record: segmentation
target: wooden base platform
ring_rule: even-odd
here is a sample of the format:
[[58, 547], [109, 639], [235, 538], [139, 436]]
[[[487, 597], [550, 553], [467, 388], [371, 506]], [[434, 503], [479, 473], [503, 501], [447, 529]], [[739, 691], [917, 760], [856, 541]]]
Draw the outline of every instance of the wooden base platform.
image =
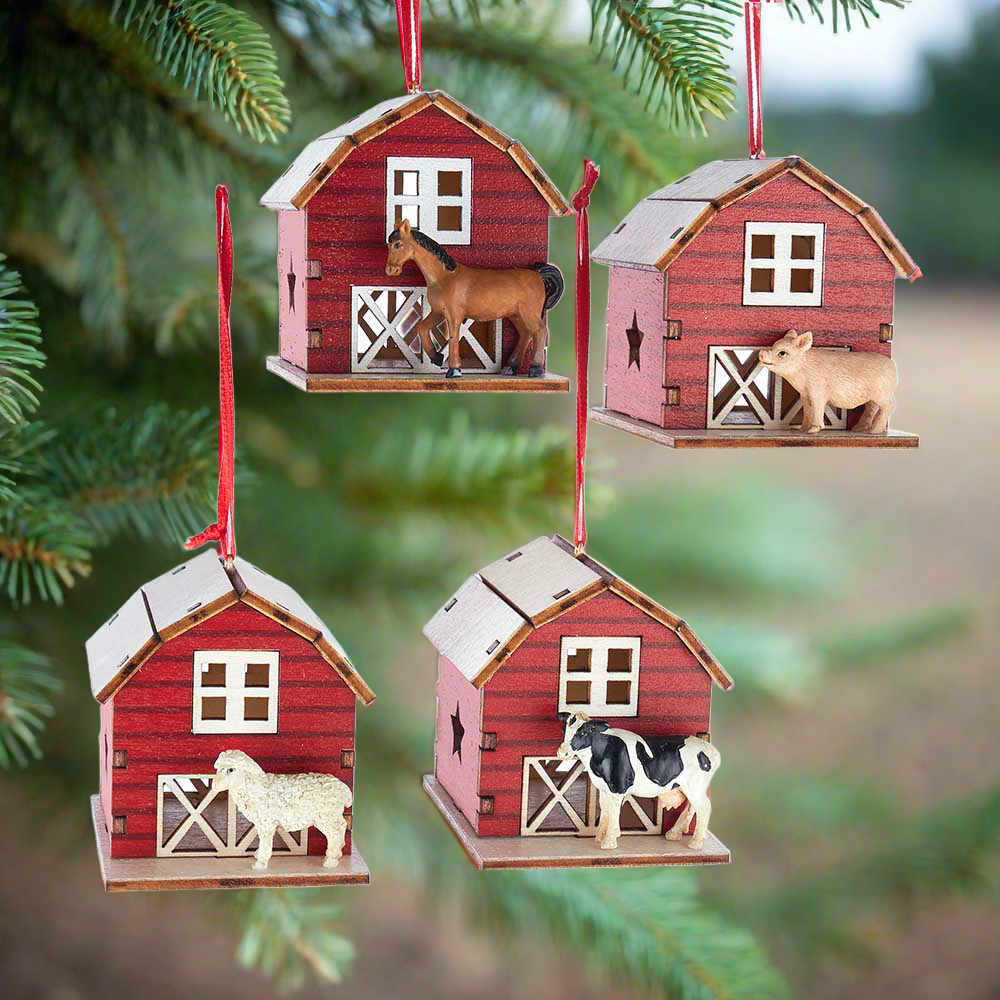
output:
[[260, 871], [252, 869], [253, 856], [223, 858], [205, 857], [188, 857], [116, 859], [111, 857], [110, 845], [98, 794], [91, 797], [93, 820], [103, 881], [106, 891], [151, 890], [304, 887], [369, 884], [369, 871], [356, 847], [352, 843], [352, 853], [343, 857], [336, 868], [324, 868], [322, 855], [288, 857], [273, 856], [266, 870]]
[[702, 850], [694, 851], [688, 847], [689, 837], [679, 841], [667, 841], [663, 835], [623, 835], [616, 850], [601, 850], [592, 837], [560, 836], [525, 837], [478, 837], [449, 795], [433, 775], [424, 775], [423, 787], [439, 810], [470, 859], [481, 870], [496, 869], [560, 868], [579, 867], [626, 867], [680, 865], [725, 864], [730, 862], [730, 852], [712, 833], [708, 833]]
[[905, 432], [892, 430], [881, 434], [858, 433], [842, 430], [825, 430], [817, 434], [807, 434], [796, 430], [728, 429], [700, 429], [682, 430], [668, 429], [604, 408], [592, 408], [591, 420], [673, 448], [805, 447], [917, 448], [919, 443], [919, 436]]
[[569, 380], [565, 377], [549, 372], [539, 377], [465, 373], [460, 378], [448, 379], [443, 374], [369, 373], [326, 374], [309, 372], [276, 356], [269, 356], [266, 362], [267, 369], [298, 388], [310, 392], [568, 392]]

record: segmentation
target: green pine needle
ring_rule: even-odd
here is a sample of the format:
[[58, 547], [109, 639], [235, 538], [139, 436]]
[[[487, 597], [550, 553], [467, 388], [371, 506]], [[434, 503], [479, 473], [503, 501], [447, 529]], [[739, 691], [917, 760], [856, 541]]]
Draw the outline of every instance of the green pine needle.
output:
[[41, 385], [26, 369], [44, 367], [45, 357], [37, 346], [41, 341], [37, 307], [28, 299], [19, 274], [5, 263], [6, 255], [0, 252], [0, 423], [15, 425], [22, 422], [26, 414], [35, 410], [38, 404], [37, 392], [41, 391]]
[[277, 140], [278, 135], [286, 132], [291, 120], [291, 109], [277, 70], [277, 60], [268, 35], [242, 12], [216, 0], [117, 0], [112, 17], [120, 15], [123, 30], [132, 32], [144, 43], [167, 74], [180, 79], [196, 98], [205, 91], [213, 105], [218, 106], [239, 131], [244, 129], [258, 141]]
[[46, 657], [31, 651], [6, 637], [0, 636], [0, 768], [9, 769], [15, 766], [26, 767], [31, 758], [38, 759], [42, 756], [38, 738], [45, 725], [45, 720], [54, 714], [52, 697], [62, 689], [62, 683], [52, 674], [50, 662]]

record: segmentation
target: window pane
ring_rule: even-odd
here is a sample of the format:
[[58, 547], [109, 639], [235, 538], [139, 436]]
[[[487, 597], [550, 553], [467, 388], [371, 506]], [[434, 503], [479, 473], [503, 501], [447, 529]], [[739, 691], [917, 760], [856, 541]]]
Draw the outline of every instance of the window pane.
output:
[[394, 179], [394, 190], [396, 195], [415, 196], [418, 194], [418, 180], [419, 174], [415, 171], [396, 171]]
[[815, 236], [792, 235], [791, 255], [792, 259], [814, 260], [815, 256]]
[[201, 718], [204, 720], [224, 720], [226, 717], [226, 697], [203, 697], [201, 700]]
[[608, 705], [616, 705], [629, 704], [631, 700], [631, 686], [632, 682], [628, 680], [607, 681], [607, 694], [606, 701]]
[[751, 292], [774, 292], [774, 269], [753, 268], [751, 271]]
[[245, 678], [244, 682], [246, 687], [268, 687], [270, 679], [270, 664], [266, 663], [248, 663], [246, 667]]
[[811, 293], [813, 290], [814, 273], [812, 269], [801, 269], [797, 268], [791, 270], [790, 283], [790, 291], [796, 293]]
[[202, 665], [202, 672], [201, 683], [203, 687], [224, 687], [226, 682], [226, 671], [225, 664], [221, 663], [210, 663]]
[[437, 227], [440, 232], [459, 232], [462, 228], [462, 206], [439, 206], [437, 210]]
[[399, 205], [397, 204], [395, 208], [395, 222], [397, 226], [404, 219], [410, 222], [413, 227], [419, 227], [419, 208], [415, 205]]
[[588, 648], [582, 648], [567, 654], [566, 669], [569, 672], [586, 672], [590, 670], [591, 666], [591, 650]]
[[775, 255], [775, 235], [757, 234], [751, 235], [751, 257], [754, 259], [773, 259]]
[[461, 171], [438, 171], [438, 194], [441, 196], [461, 196], [463, 192], [462, 187], [463, 176]]
[[248, 697], [244, 699], [244, 720], [249, 721], [266, 721], [268, 718], [269, 699], [265, 697]]
[[591, 683], [587, 681], [572, 680], [574, 681], [567, 681], [566, 688], [566, 703], [570, 705], [585, 705], [590, 703], [590, 697]]
[[631, 670], [632, 664], [632, 648], [612, 648], [608, 650], [608, 657], [607, 668], [609, 672], [627, 672]]

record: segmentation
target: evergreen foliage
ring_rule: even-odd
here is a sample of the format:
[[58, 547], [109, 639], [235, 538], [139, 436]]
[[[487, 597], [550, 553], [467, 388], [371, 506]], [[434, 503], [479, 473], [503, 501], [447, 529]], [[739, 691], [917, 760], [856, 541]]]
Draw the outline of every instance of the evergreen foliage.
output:
[[[785, 997], [785, 978], [760, 945], [782, 928], [805, 955], [852, 940], [857, 900], [872, 909], [922, 894], [983, 889], [998, 845], [996, 790], [900, 825], [894, 842], [847, 859], [805, 882], [758, 890], [751, 901], [706, 890], [687, 872], [479, 873], [471, 869], [420, 792], [416, 776], [428, 766], [430, 721], [392, 701], [393, 631], [415, 632], [461, 573], [484, 563], [483, 528], [491, 531], [491, 551], [570, 523], [573, 448], [563, 430], [521, 430], [528, 404], [479, 400], [472, 419], [434, 420], [434, 401], [364, 400], [333, 409], [288, 401], [259, 370], [259, 356], [274, 330], [273, 221], [254, 207], [256, 196], [310, 138], [400, 89], [395, 17], [388, 0], [255, 0], [237, 7], [217, 0], [0, 0], [0, 172], [0, 246], [26, 277], [0, 258], [0, 587], [0, 767], [22, 767], [41, 756], [43, 723], [58, 709], [60, 741], [90, 753], [94, 711], [81, 682], [83, 637], [97, 626], [92, 609], [69, 602], [42, 630], [28, 600], [64, 601], [69, 587], [92, 570], [117, 591], [142, 584], [147, 563], [122, 538], [175, 544], [210, 520], [215, 483], [215, 427], [203, 405], [215, 398], [215, 324], [211, 191], [218, 178], [232, 184], [237, 267], [233, 315], [239, 375], [241, 434], [261, 483], [248, 517], [253, 558], [309, 596], [344, 639], [380, 695], [379, 709], [360, 718], [366, 784], [355, 813], [371, 859], [433, 894], [448, 891], [479, 918], [511, 934], [557, 942], [600, 975], [649, 996], [693, 999]], [[585, 152], [602, 162], [616, 182], [598, 187], [596, 216], [619, 217], [639, 196], [704, 157], [669, 132], [728, 112], [736, 101], [728, 48], [742, 4], [732, 0], [655, 4], [637, 0], [592, 0], [593, 34], [589, 47], [563, 37], [561, 4], [508, 0], [426, 0], [424, 74], [524, 141], [566, 191]], [[847, 581], [854, 565], [836, 545], [843, 532], [823, 504], [785, 488], [763, 497], [758, 483], [634, 498], [617, 510], [595, 482], [595, 553], [660, 600], [696, 602], [693, 623], [749, 689], [774, 701], [802, 703], [833, 668], [873, 662], [962, 627], [964, 607], [830, 637], [767, 624], [745, 604], [748, 592], [765, 602], [826, 596], [801, 551], [830, 558], [829, 588]], [[241, 930], [238, 959], [291, 989], [312, 978], [335, 984], [345, 975], [354, 952], [329, 893], [289, 890], [234, 894], [229, 905]], [[719, 792], [760, 825], [759, 797], [767, 795], [772, 839], [795, 817], [817, 831], [847, 829], [858, 808], [889, 809], [875, 791], [832, 777], [809, 776], [816, 798], [803, 804], [798, 774], [751, 779], [733, 762], [745, 799], [723, 771]], [[833, 25], [855, 13], [866, 25], [886, 0], [831, 0]], [[49, 658], [58, 629], [79, 655], [55, 672]], [[791, 1], [790, 14], [824, 16], [822, 0]], [[52, 778], [61, 762], [51, 753], [33, 766]], [[42, 397], [40, 327], [50, 360]], [[780, 505], [783, 531], [771, 528]]]

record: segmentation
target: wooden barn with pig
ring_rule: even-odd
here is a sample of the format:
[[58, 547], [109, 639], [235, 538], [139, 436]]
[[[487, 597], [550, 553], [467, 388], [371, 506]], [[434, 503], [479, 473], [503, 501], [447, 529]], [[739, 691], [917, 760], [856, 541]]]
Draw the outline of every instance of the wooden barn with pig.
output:
[[644, 199], [592, 253], [592, 259], [610, 267], [604, 406], [594, 412], [595, 419], [671, 446], [816, 445], [916, 446], [916, 436], [902, 433], [852, 434], [861, 411], [825, 406], [824, 433], [806, 436], [789, 432], [802, 421], [802, 400], [794, 388], [761, 363], [757, 352], [772, 345], [790, 330], [811, 331], [814, 347], [892, 356], [895, 278], [918, 279], [920, 270], [875, 210], [797, 156], [771, 159], [726, 160], [709, 163]]
[[387, 100], [310, 143], [261, 199], [261, 204], [277, 212], [279, 228], [279, 357], [267, 360], [270, 370], [303, 389], [315, 391], [462, 389], [566, 391], [565, 378], [549, 374], [536, 378], [500, 375], [516, 343], [516, 332], [509, 320], [465, 321], [459, 334], [464, 378], [444, 383], [440, 366], [421, 347], [413, 328], [428, 312], [426, 281], [412, 262], [398, 275], [387, 281], [386, 252], [388, 238], [404, 220], [461, 264], [481, 268], [531, 268], [547, 259], [549, 217], [569, 214], [572, 209], [525, 148], [439, 90]]
[[655, 799], [625, 797], [621, 820], [624, 847], [612, 852], [598, 850], [592, 838], [600, 818], [592, 785], [581, 762], [566, 763], [555, 756], [564, 734], [560, 713], [584, 712], [597, 719], [607, 719], [649, 737], [709, 735], [712, 687], [729, 690], [732, 680], [687, 624], [556, 535], [537, 539], [470, 577], [423, 629], [438, 651], [437, 714], [434, 776], [425, 776], [425, 787], [474, 862], [481, 868], [726, 862], [730, 854], [711, 834], [702, 851], [695, 853], [663, 839], [668, 817]]
[[314, 772], [333, 775], [353, 789], [356, 700], [369, 704], [374, 696], [330, 631], [294, 590], [238, 557], [228, 569], [215, 552], [205, 552], [143, 586], [86, 642], [92, 690], [101, 705], [99, 797], [94, 797], [94, 812], [106, 889], [188, 888], [368, 882], [368, 872], [348, 833], [339, 868], [322, 867], [325, 839], [316, 829], [290, 833], [279, 829], [274, 838], [274, 860], [267, 871], [252, 871], [250, 861], [257, 842], [256, 830], [212, 781], [215, 760], [223, 750], [243, 750], [269, 773]]

